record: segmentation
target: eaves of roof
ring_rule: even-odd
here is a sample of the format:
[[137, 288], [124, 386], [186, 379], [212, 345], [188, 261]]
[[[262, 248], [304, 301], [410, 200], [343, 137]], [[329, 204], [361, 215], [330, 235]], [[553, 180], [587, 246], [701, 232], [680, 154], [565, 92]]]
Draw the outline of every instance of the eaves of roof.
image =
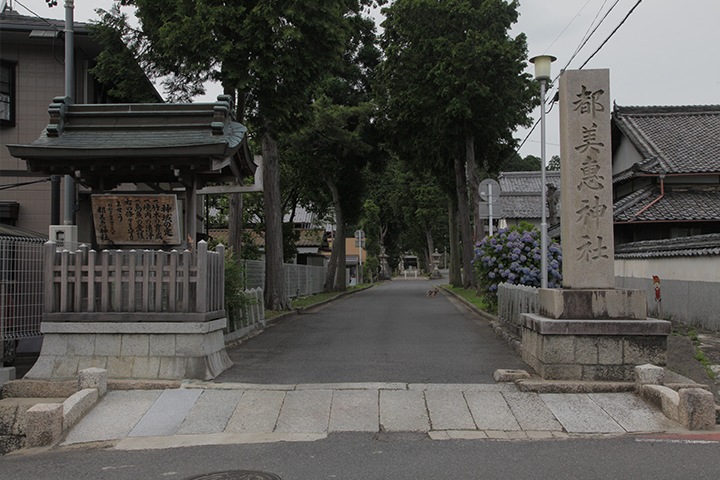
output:
[[615, 245], [615, 259], [636, 259], [691, 256], [716, 255], [720, 254], [720, 234], [708, 234], [694, 236], [669, 239], [644, 241]]
[[666, 187], [663, 195], [660, 188], [651, 185], [640, 189], [614, 203], [614, 209], [613, 214], [615, 223], [644, 222], [695, 221], [720, 221], [720, 193], [717, 188], [713, 187], [700, 188], [696, 186], [686, 187]]

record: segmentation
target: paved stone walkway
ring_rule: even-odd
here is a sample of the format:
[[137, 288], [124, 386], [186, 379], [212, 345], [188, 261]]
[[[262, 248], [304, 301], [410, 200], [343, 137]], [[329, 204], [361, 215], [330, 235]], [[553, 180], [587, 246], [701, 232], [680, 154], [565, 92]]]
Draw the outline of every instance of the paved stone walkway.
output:
[[118, 449], [140, 449], [209, 444], [256, 443], [279, 441], [310, 441], [320, 439], [334, 432], [412, 432], [425, 433], [435, 440], [459, 438], [470, 439], [525, 439], [562, 438], [577, 434], [619, 434], [661, 432], [677, 428], [676, 424], [630, 393], [584, 394], [541, 394], [520, 392], [514, 384], [411, 384], [397, 383], [270, 385], [189, 383], [176, 390], [142, 390], [109, 392], [67, 436], [62, 446], [91, 442], [113, 441]]

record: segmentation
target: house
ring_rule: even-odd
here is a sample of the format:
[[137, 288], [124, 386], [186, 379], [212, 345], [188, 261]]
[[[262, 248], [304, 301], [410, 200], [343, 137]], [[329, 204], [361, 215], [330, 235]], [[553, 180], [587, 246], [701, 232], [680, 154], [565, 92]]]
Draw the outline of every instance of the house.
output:
[[[6, 146], [10, 144], [26, 144], [36, 140], [48, 123], [48, 106], [56, 96], [64, 95], [64, 43], [62, 37], [63, 21], [24, 16], [6, 7], [0, 14], [0, 117], [0, 173], [3, 185], [17, 185], [17, 188], [7, 188], [0, 190], [0, 223], [46, 234], [51, 223], [51, 183], [48, 173], [28, 171], [25, 162], [11, 156]], [[76, 22], [74, 26], [75, 56], [75, 103], [92, 104], [134, 100], [110, 98], [107, 94], [107, 86], [99, 84], [89, 72], [94, 63], [93, 59], [102, 51], [102, 46], [91, 37], [87, 24]], [[145, 93], [152, 94], [160, 103], [162, 99], [148, 79]], [[59, 197], [64, 198], [61, 190]]]
[[[539, 229], [541, 222], [541, 171], [527, 171], [525, 172], [501, 172], [499, 176], [501, 212], [497, 217], [505, 222], [503, 226], [517, 226], [522, 222], [529, 222]], [[549, 205], [554, 198], [555, 211], [546, 210], [548, 227], [559, 221], [560, 210], [559, 205], [560, 171], [546, 171], [546, 184], [553, 186], [547, 191]], [[554, 187], [556, 194], [551, 193]]]
[[627, 107], [615, 105], [612, 117], [613, 178], [615, 245], [640, 241], [668, 239], [698, 235], [720, 233], [720, 105], [700, 106], [677, 106]]

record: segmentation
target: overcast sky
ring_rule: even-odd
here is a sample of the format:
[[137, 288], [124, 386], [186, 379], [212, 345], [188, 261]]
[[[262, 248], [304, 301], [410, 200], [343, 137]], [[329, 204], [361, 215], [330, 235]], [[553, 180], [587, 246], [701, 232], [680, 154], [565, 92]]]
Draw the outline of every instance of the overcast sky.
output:
[[[584, 69], [610, 68], [610, 96], [618, 105], [685, 105], [720, 104], [720, 26], [720, 0], [643, 0], [601, 50], [588, 62]], [[612, 32], [639, 0], [520, 0], [520, 19], [512, 31], [513, 36], [523, 31], [528, 39], [529, 57], [548, 53], [559, 59], [553, 64], [553, 78], [570, 62], [568, 69], [578, 69]], [[58, 0], [58, 7], [48, 8], [45, 0], [9, 0], [15, 10], [26, 15], [31, 15], [22, 5], [47, 18], [64, 19], [64, 0]], [[557, 105], [547, 116], [547, 158], [560, 153]], [[75, 0], [75, 20], [80, 21], [97, 18], [93, 8], [110, 8], [112, 0]], [[539, 126], [519, 152], [523, 157], [529, 154], [540, 156], [540, 130]], [[570, 59], [588, 31], [593, 28], [617, 1], [613, 9], [574, 60]], [[528, 134], [526, 129], [516, 133], [521, 140]], [[540, 117], [538, 108], [533, 116]], [[217, 95], [216, 90], [207, 101]], [[533, 73], [532, 64], [527, 72]]]

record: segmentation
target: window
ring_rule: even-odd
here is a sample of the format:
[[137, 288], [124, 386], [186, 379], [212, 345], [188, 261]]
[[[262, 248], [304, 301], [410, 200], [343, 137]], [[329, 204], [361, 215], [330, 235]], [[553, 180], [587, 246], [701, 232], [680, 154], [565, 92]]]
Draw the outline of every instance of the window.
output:
[[15, 64], [11, 62], [0, 61], [0, 125], [7, 126], [15, 126]]

